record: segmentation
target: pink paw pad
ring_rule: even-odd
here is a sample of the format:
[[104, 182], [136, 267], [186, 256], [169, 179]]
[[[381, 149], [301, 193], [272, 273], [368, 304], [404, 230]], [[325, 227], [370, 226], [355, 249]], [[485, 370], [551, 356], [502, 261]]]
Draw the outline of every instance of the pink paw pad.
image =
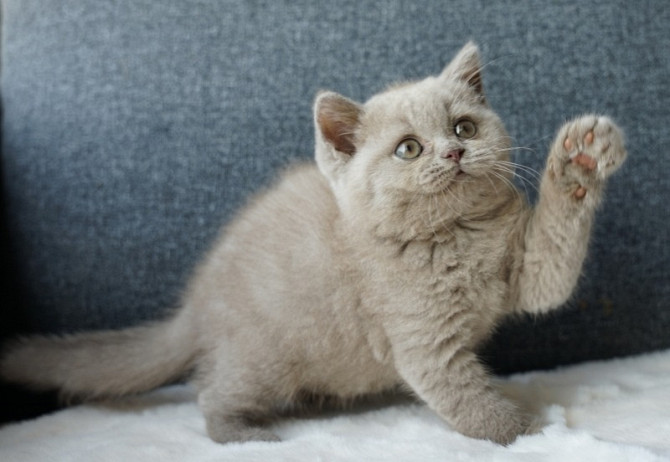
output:
[[594, 158], [582, 153], [578, 153], [573, 159], [572, 157], [572, 162], [585, 168], [588, 170], [595, 170], [597, 166], [597, 162]]
[[[571, 138], [566, 137], [563, 144], [564, 149], [569, 153], [572, 163], [580, 166], [587, 170], [592, 171], [597, 168], [597, 161], [592, 157], [580, 151], [580, 146], [576, 148]], [[593, 130], [589, 130], [584, 136], [583, 140], [583, 146], [589, 146], [593, 144], [595, 137]], [[573, 194], [575, 198], [580, 199], [584, 198], [587, 192], [586, 188], [580, 185]]]

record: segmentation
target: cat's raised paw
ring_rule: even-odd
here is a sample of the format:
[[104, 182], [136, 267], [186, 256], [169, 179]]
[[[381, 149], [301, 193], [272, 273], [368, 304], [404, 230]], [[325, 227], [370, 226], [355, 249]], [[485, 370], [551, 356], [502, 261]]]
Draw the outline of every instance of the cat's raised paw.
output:
[[575, 198], [582, 199], [586, 196], [589, 190], [597, 186], [617, 169], [622, 163], [626, 156], [626, 152], [621, 131], [611, 119], [603, 116], [587, 115], [575, 119], [566, 123], [560, 130], [555, 142], [550, 161], [550, 167], [557, 177], [570, 184]]

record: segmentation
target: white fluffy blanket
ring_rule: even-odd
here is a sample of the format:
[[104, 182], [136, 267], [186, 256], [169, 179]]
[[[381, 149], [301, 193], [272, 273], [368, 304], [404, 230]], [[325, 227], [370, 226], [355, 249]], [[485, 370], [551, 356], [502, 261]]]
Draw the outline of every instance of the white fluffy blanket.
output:
[[205, 435], [204, 421], [195, 404], [193, 390], [187, 386], [168, 387], [148, 394], [119, 401], [78, 406], [30, 421], [6, 426], [0, 429], [0, 461], [161, 461], [378, 461], [571, 461], [670, 461], [670, 350], [626, 359], [589, 363], [554, 371], [520, 374], [501, 381], [506, 391], [527, 403], [547, 422], [541, 433], [520, 438], [509, 447], [467, 438], [453, 431], [422, 404], [399, 401], [388, 406], [361, 409], [308, 419], [287, 419], [276, 424], [275, 431], [283, 438], [283, 442], [218, 445]]

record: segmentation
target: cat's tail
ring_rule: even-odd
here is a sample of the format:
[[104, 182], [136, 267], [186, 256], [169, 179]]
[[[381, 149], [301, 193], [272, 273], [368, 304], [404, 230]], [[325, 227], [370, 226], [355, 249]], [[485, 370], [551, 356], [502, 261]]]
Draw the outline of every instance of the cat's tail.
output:
[[188, 310], [182, 310], [166, 320], [146, 325], [119, 330], [113, 330], [85, 333], [58, 337], [48, 336], [34, 336], [21, 339], [6, 349], [0, 359], [0, 376], [8, 381], [25, 385], [38, 390], [59, 389], [64, 397], [90, 398], [125, 395], [149, 390], [180, 378], [193, 368], [197, 354], [196, 347], [195, 331], [192, 327]]

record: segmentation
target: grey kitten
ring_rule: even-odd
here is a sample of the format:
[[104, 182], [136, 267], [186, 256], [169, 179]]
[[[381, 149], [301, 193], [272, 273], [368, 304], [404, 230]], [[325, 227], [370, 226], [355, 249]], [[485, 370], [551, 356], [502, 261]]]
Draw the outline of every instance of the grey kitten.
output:
[[532, 418], [498, 392], [474, 352], [503, 316], [515, 312], [539, 313], [559, 307], [570, 295], [580, 274], [595, 210], [602, 196], [605, 180], [626, 157], [621, 133], [610, 119], [592, 115], [576, 118], [562, 126], [550, 151], [537, 205], [531, 208], [512, 184], [511, 144], [503, 126], [483, 95], [478, 48], [469, 42], [439, 76], [395, 86], [360, 104], [332, 92], [319, 93], [315, 103], [316, 163], [291, 168], [274, 187], [252, 200], [229, 226], [196, 271], [179, 310], [167, 320], [139, 327], [61, 337], [28, 337], [8, 349], [0, 365], [3, 377], [38, 388], [57, 388], [69, 395], [95, 397], [141, 392], [164, 384], [192, 370], [210, 437], [219, 442], [278, 439], [265, 425], [269, 417], [298, 406], [304, 397], [329, 396], [344, 400], [397, 387], [407, 388], [462, 434], [506, 444], [528, 431]]

